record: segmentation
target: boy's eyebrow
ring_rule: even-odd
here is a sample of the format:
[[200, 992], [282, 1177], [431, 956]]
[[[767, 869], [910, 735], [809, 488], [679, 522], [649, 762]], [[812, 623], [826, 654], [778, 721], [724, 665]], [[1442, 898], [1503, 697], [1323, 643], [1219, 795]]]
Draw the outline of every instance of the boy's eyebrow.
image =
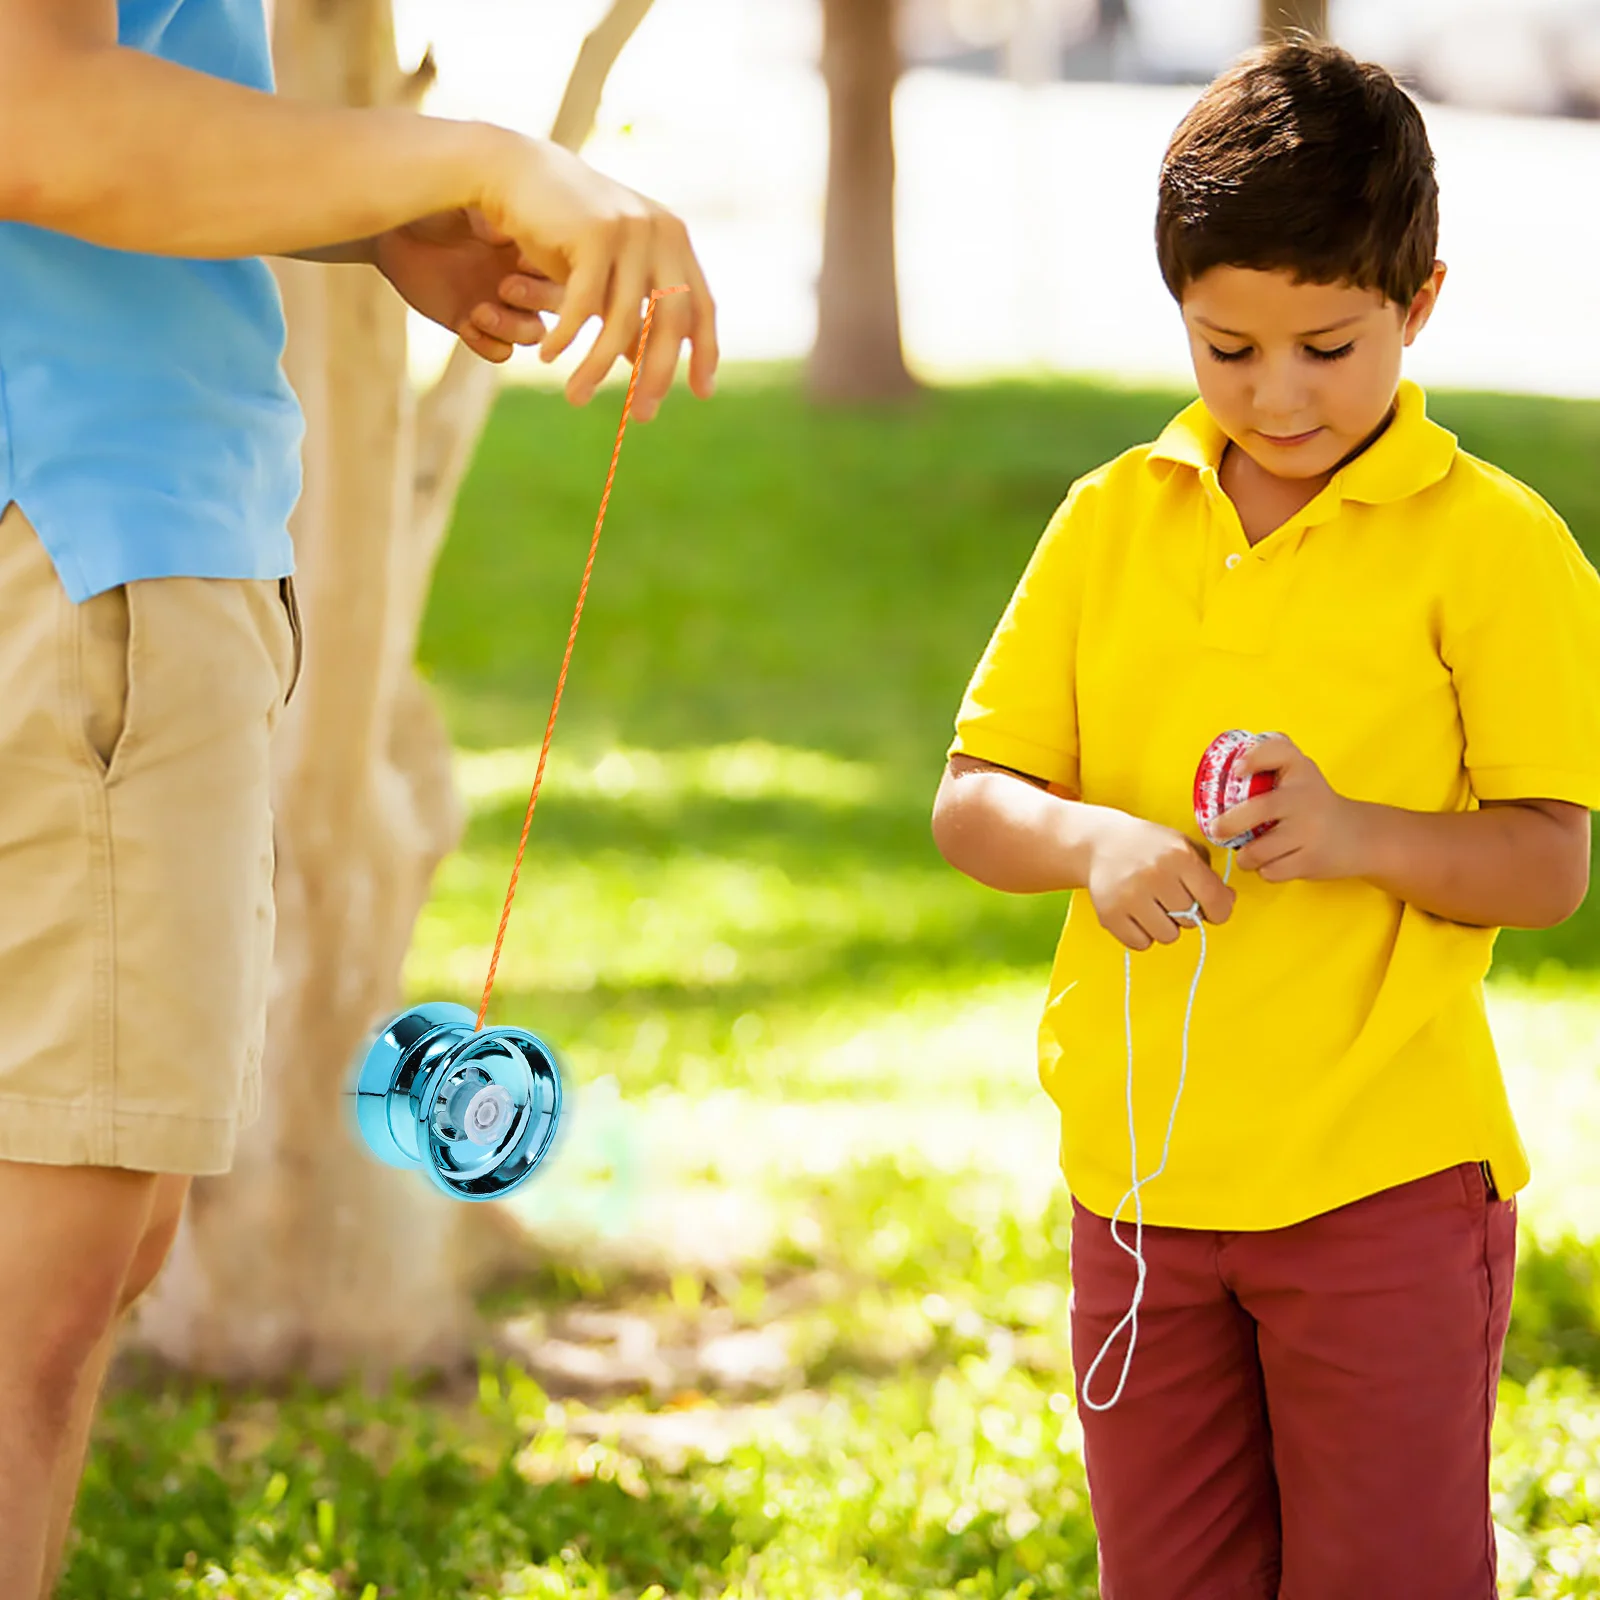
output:
[[[1322, 336], [1339, 330], [1361, 319], [1367, 313], [1362, 312], [1353, 314], [1320, 328], [1299, 333], [1295, 337], [1304, 339]], [[1195, 320], [1211, 331], [1233, 338], [1247, 340], [1251, 335], [1224, 328], [1197, 314]]]

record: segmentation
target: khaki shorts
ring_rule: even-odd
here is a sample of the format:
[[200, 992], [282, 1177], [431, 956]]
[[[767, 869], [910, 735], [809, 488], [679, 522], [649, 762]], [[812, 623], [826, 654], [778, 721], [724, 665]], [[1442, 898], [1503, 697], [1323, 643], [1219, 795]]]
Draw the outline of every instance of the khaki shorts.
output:
[[135, 582], [73, 605], [29, 522], [14, 504], [0, 516], [0, 1159], [200, 1175], [227, 1171], [239, 1130], [256, 1116], [274, 929], [269, 738], [297, 675], [301, 639], [288, 582], [170, 578]]

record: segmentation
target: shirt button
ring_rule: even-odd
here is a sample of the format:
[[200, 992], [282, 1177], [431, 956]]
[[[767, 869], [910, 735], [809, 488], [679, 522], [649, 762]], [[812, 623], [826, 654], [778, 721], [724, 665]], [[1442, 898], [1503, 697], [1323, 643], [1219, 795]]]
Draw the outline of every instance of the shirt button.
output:
[[1228, 570], [1234, 570], [1240, 565], [1242, 558], [1237, 552], [1228, 554], [1225, 560], [1225, 565]]

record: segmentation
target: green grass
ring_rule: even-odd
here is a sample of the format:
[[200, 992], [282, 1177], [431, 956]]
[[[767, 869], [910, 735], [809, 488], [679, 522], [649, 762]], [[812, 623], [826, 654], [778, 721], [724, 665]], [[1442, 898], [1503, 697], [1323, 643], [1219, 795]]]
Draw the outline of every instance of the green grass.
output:
[[[1094, 1553], [1066, 1352], [1065, 1197], [1053, 1172], [1051, 1114], [1032, 1080], [1031, 1034], [1063, 902], [992, 896], [945, 869], [928, 840], [926, 814], [964, 678], [1043, 521], [1073, 476], [1158, 429], [1183, 396], [1058, 383], [945, 391], [891, 416], [809, 410], [786, 374], [734, 375], [714, 405], [682, 403], [630, 435], [497, 993], [497, 1018], [535, 1027], [562, 1045], [581, 1115], [551, 1174], [515, 1202], [550, 1248], [485, 1303], [495, 1317], [548, 1332], [575, 1308], [635, 1317], [670, 1351], [729, 1335], [779, 1341], [787, 1366], [767, 1387], [744, 1397], [699, 1375], [615, 1400], [554, 1398], [504, 1355], [485, 1356], [479, 1386], [267, 1398], [147, 1381], [113, 1397], [87, 1484], [68, 1600], [157, 1597], [707, 1596], [807, 1600], [1091, 1596]], [[424, 628], [420, 654], [456, 736], [471, 822], [417, 929], [407, 980], [415, 996], [476, 1001], [615, 422], [615, 394], [576, 414], [551, 395], [504, 395], [464, 492]], [[1600, 1215], [1587, 1201], [1600, 931], [1592, 905], [1563, 929], [1502, 940], [1496, 1007], [1546, 1189], [1530, 1191], [1495, 1470], [1506, 1596], [1600, 1595]], [[1449, 395], [1433, 409], [1468, 445], [1538, 486], [1600, 554], [1600, 405]], [[680, 1243], [626, 1266], [607, 1245], [640, 1229]]]

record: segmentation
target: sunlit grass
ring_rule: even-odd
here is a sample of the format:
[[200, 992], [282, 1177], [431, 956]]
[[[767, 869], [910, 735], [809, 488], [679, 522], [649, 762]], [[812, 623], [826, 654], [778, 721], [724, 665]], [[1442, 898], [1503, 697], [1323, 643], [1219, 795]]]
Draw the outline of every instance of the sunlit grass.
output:
[[[496, 988], [494, 1019], [533, 1027], [561, 1050], [572, 1090], [571, 1129], [545, 1174], [512, 1201], [541, 1248], [484, 1308], [531, 1350], [567, 1311], [630, 1317], [664, 1347], [745, 1334], [779, 1358], [768, 1388], [739, 1394], [691, 1363], [666, 1384], [596, 1400], [546, 1394], [504, 1350], [484, 1359], [481, 1386], [263, 1399], [202, 1386], [118, 1393], [102, 1426], [65, 1599], [460, 1600], [1091, 1600], [1094, 1551], [1067, 1351], [1069, 1203], [1054, 1167], [1055, 1113], [1035, 1084], [1034, 1033], [1063, 898], [1004, 898], [963, 881], [937, 858], [927, 814], [961, 683], [1040, 525], [1073, 474], [1154, 433], [1183, 397], [1051, 383], [952, 392], [884, 418], [810, 410], [785, 380], [732, 380], [715, 406], [681, 409], [631, 438]], [[1494, 1466], [1506, 1598], [1600, 1595], [1600, 1184], [1600, 901], [1560, 931], [1506, 937], [1490, 1009], [1534, 1162]], [[438, 575], [421, 654], [451, 718], [469, 824], [421, 919], [405, 976], [411, 997], [478, 1002], [614, 418], [521, 392], [498, 407]], [[1535, 483], [1600, 551], [1600, 407], [1446, 395], [1434, 407], [1472, 447]]]

